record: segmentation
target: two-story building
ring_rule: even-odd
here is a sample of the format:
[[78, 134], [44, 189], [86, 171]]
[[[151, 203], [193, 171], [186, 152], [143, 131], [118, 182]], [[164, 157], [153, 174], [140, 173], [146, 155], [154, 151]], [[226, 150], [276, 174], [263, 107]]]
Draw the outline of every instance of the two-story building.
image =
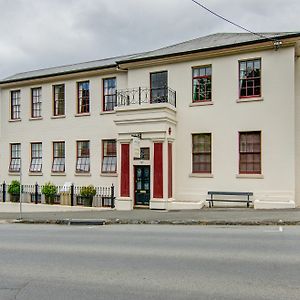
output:
[[292, 208], [300, 204], [299, 190], [300, 122], [300, 67], [299, 58], [300, 33], [291, 33], [268, 33], [261, 37], [246, 33], [223, 33], [206, 36], [150, 52], [16, 74], [0, 82], [1, 94], [0, 181], [18, 179], [21, 170], [23, 182], [29, 184], [51, 182], [61, 185], [68, 181], [83, 185], [107, 186], [113, 183], [116, 187], [116, 208], [128, 210], [141, 206], [156, 209], [202, 209], [209, 190], [250, 191], [254, 193], [255, 208]]

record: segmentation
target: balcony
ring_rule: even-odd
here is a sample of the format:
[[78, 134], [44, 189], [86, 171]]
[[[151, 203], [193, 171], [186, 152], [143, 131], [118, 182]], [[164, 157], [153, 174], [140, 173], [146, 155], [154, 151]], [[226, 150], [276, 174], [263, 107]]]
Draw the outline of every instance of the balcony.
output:
[[175, 107], [176, 107], [176, 91], [175, 91], [168, 87], [158, 88], [147, 88], [139, 87], [137, 88], [125, 89], [116, 91], [116, 106], [120, 108], [128, 106], [132, 106], [147, 104], [151, 104], [168, 103]]
[[177, 122], [176, 117], [176, 92], [170, 88], [167, 87], [163, 88], [144, 88], [140, 87], [130, 89], [118, 90], [115, 95], [115, 109], [114, 122], [117, 126], [117, 131], [120, 138], [131, 139], [131, 135], [137, 132], [142, 133], [144, 138], [150, 138], [154, 136], [157, 138], [164, 138], [167, 136], [170, 128], [176, 125]]

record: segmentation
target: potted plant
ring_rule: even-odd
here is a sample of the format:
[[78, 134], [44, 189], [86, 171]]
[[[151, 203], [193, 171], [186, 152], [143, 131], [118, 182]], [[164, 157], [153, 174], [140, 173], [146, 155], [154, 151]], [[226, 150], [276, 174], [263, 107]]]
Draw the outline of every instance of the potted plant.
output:
[[88, 206], [90, 207], [92, 206], [93, 198], [96, 194], [96, 188], [92, 185], [88, 185], [90, 186], [85, 186], [81, 188], [80, 194], [82, 198], [84, 206]]
[[54, 202], [55, 197], [57, 194], [57, 187], [53, 184], [51, 182], [47, 182], [42, 188], [42, 194], [46, 195], [45, 196], [46, 205], [47, 204], [53, 204]]
[[13, 202], [19, 202], [20, 200], [20, 182], [17, 180], [13, 180], [9, 186], [7, 191], [10, 195], [10, 201]]

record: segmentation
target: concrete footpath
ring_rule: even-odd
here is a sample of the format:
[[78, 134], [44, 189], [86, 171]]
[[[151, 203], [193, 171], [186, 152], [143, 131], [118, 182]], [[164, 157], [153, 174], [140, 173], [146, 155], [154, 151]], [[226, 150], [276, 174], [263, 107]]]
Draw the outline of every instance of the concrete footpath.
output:
[[163, 211], [143, 209], [136, 209], [132, 211], [116, 211], [109, 208], [73, 207], [56, 205], [32, 204], [22, 204], [23, 211], [22, 218], [20, 222], [19, 203], [0, 203], [0, 223], [12, 223], [16, 222], [31, 223], [70, 224], [85, 224], [89, 225], [112, 224], [161, 224], [204, 225], [300, 225], [300, 209], [278, 210], [255, 210], [251, 208], [205, 208], [201, 210]]

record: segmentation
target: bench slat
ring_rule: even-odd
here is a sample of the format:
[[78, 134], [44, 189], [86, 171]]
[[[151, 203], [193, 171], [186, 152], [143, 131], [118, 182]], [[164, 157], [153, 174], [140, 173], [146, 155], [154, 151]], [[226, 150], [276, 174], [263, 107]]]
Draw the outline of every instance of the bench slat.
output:
[[253, 192], [226, 192], [212, 191], [208, 191], [208, 195], [229, 195], [244, 196], [253, 196]]
[[247, 199], [241, 200], [243, 199], [206, 199], [206, 201], [210, 201], [215, 202], [215, 201], [219, 202], [217, 201], [222, 202], [244, 202], [242, 203], [253, 202], [250, 200], [248, 201]]

